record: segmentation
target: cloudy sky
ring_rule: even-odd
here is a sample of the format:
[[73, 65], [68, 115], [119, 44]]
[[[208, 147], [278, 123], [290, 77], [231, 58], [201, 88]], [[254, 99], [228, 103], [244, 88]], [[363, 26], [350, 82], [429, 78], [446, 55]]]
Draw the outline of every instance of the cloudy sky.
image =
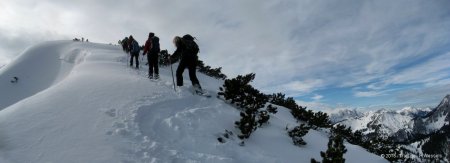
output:
[[120, 39], [131, 34], [142, 44], [150, 30], [161, 38], [161, 48], [173, 52], [174, 48], [170, 41], [174, 36], [189, 33], [197, 37], [201, 49], [200, 58], [213, 67], [223, 67], [223, 71], [231, 77], [252, 72], [257, 73], [253, 85], [267, 93], [274, 92], [283, 92], [311, 108], [359, 107], [364, 108], [400, 108], [406, 106], [436, 106], [445, 95], [450, 93], [450, 1], [446, 0], [423, 1], [419, 0], [290, 0], [225, 0], [106, 0], [100, 1], [82, 0], [72, 1], [50, 0], [0, 0], [0, 66], [10, 62], [27, 47], [42, 41], [68, 39], [79, 37], [88, 38], [91, 42], [116, 43]]

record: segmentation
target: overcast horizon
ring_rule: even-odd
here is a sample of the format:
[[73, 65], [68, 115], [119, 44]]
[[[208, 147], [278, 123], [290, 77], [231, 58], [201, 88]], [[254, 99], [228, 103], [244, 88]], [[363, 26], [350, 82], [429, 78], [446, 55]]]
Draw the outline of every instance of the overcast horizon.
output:
[[69, 40], [83, 37], [91, 42], [108, 43], [115, 44], [126, 36], [133, 35], [142, 46], [149, 32], [153, 32], [161, 39], [161, 49], [168, 49], [171, 54], [174, 50], [171, 40], [175, 36], [188, 33], [197, 37], [200, 48], [199, 58], [212, 67], [222, 67], [224, 73], [231, 77], [241, 74], [256, 73], [256, 78], [252, 85], [266, 93], [282, 92], [295, 98], [300, 104], [316, 110], [339, 108], [387, 109], [400, 109], [404, 107], [436, 107], [446, 94], [450, 94], [450, 36], [450, 1], [442, 0], [429, 1], [411, 0], [391, 1], [387, 0], [373, 1], [347, 0], [341, 1], [280, 0], [270, 1], [246, 0], [215, 1], [201, 0], [185, 1], [177, 0], [171, 1], [161, 0], [139, 1], [94, 1], [82, 0], [74, 1], [40, 0], [2, 0], [0, 4], [0, 66], [11, 62], [14, 58], [28, 47], [44, 41], [57, 40]]

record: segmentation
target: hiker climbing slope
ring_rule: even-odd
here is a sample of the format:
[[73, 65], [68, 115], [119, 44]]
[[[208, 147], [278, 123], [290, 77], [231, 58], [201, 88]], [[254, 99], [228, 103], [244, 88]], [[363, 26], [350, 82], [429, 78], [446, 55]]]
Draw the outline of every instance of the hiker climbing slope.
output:
[[199, 51], [198, 45], [195, 43], [194, 38], [190, 35], [188, 34], [182, 37], [181, 39], [178, 35], [174, 38], [173, 42], [177, 49], [176, 50], [171, 57], [171, 60], [174, 61], [180, 58], [181, 60], [178, 67], [176, 71], [177, 85], [178, 86], [183, 86], [183, 78], [182, 74], [187, 67], [189, 71], [189, 76], [191, 81], [194, 88], [197, 93], [202, 93], [203, 91], [201, 88], [199, 81], [196, 75], [196, 68], [198, 60], [198, 58], [197, 54]]
[[159, 77], [159, 72], [158, 63], [159, 59], [158, 58], [160, 50], [159, 38], [156, 36], [155, 36], [153, 32], [149, 33], [148, 39], [146, 42], [143, 55], [148, 54], [147, 56], [149, 67], [149, 78], [152, 79], [158, 79]]
[[138, 56], [139, 58], [140, 47], [137, 41], [131, 36], [129, 38], [130, 42], [131, 40], [130, 49], [131, 56], [130, 63], [131, 68], [133, 65], [133, 59], [137, 60], [136, 61], [136, 68], [139, 68], [139, 63]]

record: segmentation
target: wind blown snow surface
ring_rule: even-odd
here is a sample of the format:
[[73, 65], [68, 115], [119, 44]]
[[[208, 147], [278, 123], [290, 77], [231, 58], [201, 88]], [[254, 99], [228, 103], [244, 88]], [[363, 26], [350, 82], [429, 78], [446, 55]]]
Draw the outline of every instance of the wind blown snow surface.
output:
[[[172, 88], [172, 78], [169, 66], [160, 68], [161, 80], [157, 82], [149, 81], [146, 77], [147, 66], [138, 70], [128, 67], [126, 54], [117, 46], [83, 42], [59, 41], [42, 43], [26, 50], [19, 58], [0, 69], [0, 163], [15, 162], [65, 162], [69, 163], [92, 162], [101, 162], [110, 163], [117, 162], [130, 163], [153, 162], [238, 162], [272, 163], [309, 162], [312, 157], [321, 160], [319, 151], [325, 151], [328, 140], [328, 132], [311, 130], [304, 138], [308, 144], [302, 147], [294, 146], [285, 129], [286, 125], [293, 127], [298, 125], [287, 109], [280, 107], [278, 113], [271, 116], [270, 123], [255, 131], [244, 146], [239, 146], [239, 139], [234, 135], [224, 143], [220, 143], [216, 140], [227, 129], [236, 134], [238, 130], [234, 128], [234, 121], [239, 120], [239, 111], [220, 99], [192, 95], [187, 73], [185, 73], [185, 86], [181, 91], [175, 92]], [[344, 156], [348, 162], [388, 162], [384, 159], [368, 152], [363, 148], [346, 143], [347, 152]], [[203, 87], [209, 90], [212, 95], [224, 82], [199, 74], [199, 78]], [[18, 82], [11, 83], [12, 77], [18, 77]]]

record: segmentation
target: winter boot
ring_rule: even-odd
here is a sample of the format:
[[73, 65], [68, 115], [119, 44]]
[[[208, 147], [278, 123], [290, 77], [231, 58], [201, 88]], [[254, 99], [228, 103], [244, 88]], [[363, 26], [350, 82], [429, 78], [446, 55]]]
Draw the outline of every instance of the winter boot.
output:
[[195, 93], [199, 94], [203, 94], [204, 92], [204, 90], [202, 90], [201, 86], [197, 84], [193, 85]]

